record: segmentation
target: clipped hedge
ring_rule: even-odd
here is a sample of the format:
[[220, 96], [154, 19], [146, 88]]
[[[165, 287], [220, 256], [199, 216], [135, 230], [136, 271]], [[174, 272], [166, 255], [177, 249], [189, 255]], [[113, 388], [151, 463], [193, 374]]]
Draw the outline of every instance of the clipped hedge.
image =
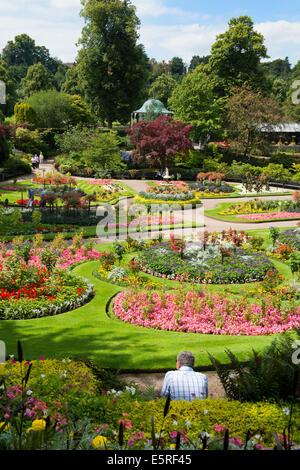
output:
[[[245, 439], [248, 429], [259, 434], [263, 433], [263, 442], [267, 445], [272, 445], [274, 441], [272, 433], [276, 433], [283, 434], [284, 428], [287, 426], [289, 418], [284, 412], [285, 405], [273, 404], [267, 402], [255, 403], [242, 403], [238, 401], [231, 401], [224, 399], [208, 399], [204, 400], [195, 400], [194, 402], [178, 401], [171, 402], [170, 409], [165, 421], [164, 428], [166, 432], [171, 432], [175, 430], [187, 430], [189, 438], [195, 438], [199, 432], [206, 432], [213, 435], [217, 435], [213, 427], [215, 425], [225, 425], [229, 430], [230, 436], [237, 436], [241, 439]], [[157, 401], [145, 402], [134, 401], [123, 406], [123, 412], [127, 413], [135, 430], [140, 429], [147, 433], [151, 431], [151, 416], [154, 416], [155, 428], [159, 430], [163, 420], [163, 412], [165, 404], [165, 399], [161, 399]], [[300, 421], [294, 419], [295, 424], [294, 433], [294, 441], [299, 442], [300, 438]], [[299, 417], [300, 406], [297, 405], [294, 418], [298, 415]]]

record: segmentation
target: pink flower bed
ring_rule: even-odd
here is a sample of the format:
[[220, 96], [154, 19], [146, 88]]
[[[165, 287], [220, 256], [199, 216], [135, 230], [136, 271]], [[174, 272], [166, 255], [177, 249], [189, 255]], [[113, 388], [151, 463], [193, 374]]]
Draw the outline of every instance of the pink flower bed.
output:
[[111, 184], [112, 180], [108, 179], [104, 180], [97, 179], [99, 180], [92, 180], [88, 181], [88, 184], [95, 185], [107, 185]]
[[299, 213], [282, 211], [282, 212], [263, 213], [249, 214], [238, 215], [237, 217], [240, 218], [250, 220], [263, 220], [270, 219], [268, 220], [283, 218], [285, 219], [290, 218], [294, 218], [299, 217], [300, 219], [300, 215]]
[[270, 299], [264, 311], [259, 304], [249, 304], [245, 301], [232, 300], [216, 295], [202, 295], [195, 292], [166, 294], [157, 292], [151, 293], [135, 292], [131, 290], [126, 290], [118, 295], [114, 302], [114, 313], [122, 321], [147, 328], [182, 332], [221, 335], [245, 335], [250, 336], [279, 334], [300, 326], [300, 307], [290, 307], [289, 311], [282, 312], [273, 306]]
[[[63, 251], [59, 258], [58, 263], [57, 261], [56, 267], [64, 270], [75, 264], [87, 261], [98, 260], [100, 257], [100, 253], [96, 250], [90, 250], [85, 255], [84, 248], [80, 247], [73, 255], [70, 248]], [[39, 248], [39, 250], [32, 251], [32, 254], [28, 264], [31, 266], [41, 267], [42, 265], [41, 261], [40, 256], [43, 250]], [[13, 252], [11, 251], [7, 251], [6, 256], [11, 256]], [[3, 258], [2, 252], [0, 255], [0, 263]]]
[[84, 248], [79, 248], [73, 256], [70, 249], [69, 248], [63, 251], [63, 252], [58, 263], [57, 262], [57, 267], [61, 269], [66, 269], [71, 265], [91, 260], [98, 260], [100, 257], [100, 253], [96, 250], [92, 250], [88, 251], [85, 255]]
[[112, 223], [111, 224], [107, 224], [108, 228], [125, 227], [132, 227], [132, 228], [145, 225], [151, 226], [168, 225], [181, 224], [183, 223], [182, 219], [172, 217], [160, 217], [156, 216], [150, 217], [145, 216], [147, 217], [139, 217], [132, 221], [125, 222], [116, 224]]

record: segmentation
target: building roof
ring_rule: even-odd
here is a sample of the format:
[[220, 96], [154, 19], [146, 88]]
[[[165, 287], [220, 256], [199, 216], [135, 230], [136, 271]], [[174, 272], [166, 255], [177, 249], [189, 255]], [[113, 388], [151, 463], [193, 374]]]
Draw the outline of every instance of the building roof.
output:
[[173, 114], [173, 112], [167, 110], [161, 101], [154, 99], [150, 99], [146, 101], [140, 109], [133, 112], [135, 115], [138, 114], [146, 114], [151, 106], [153, 107], [154, 112], [156, 112], [162, 114]]
[[275, 125], [274, 126], [268, 125], [260, 125], [259, 128], [260, 128], [262, 132], [287, 133], [300, 133], [300, 124], [294, 123], [285, 123], [287, 124]]

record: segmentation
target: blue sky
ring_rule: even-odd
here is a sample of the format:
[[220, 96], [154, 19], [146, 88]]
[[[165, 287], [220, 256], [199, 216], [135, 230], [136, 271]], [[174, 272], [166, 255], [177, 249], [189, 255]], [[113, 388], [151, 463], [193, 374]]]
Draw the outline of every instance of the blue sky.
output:
[[[293, 65], [300, 59], [300, 0], [287, 0], [283, 2], [276, 0], [254, 0], [241, 2], [237, 0], [213, 0], [209, 1], [193, 0], [131, 0], [137, 6], [137, 13], [141, 20], [141, 42], [145, 45], [146, 51], [149, 57], [168, 60], [175, 56], [181, 56], [188, 63], [193, 55], [208, 55], [217, 34], [226, 31], [228, 21], [234, 16], [247, 15], [251, 16], [255, 23], [255, 28], [264, 35], [269, 54], [272, 59], [289, 57]], [[50, 49], [51, 53], [66, 62], [74, 61], [76, 54], [76, 42], [80, 36], [83, 20], [78, 16], [81, 8], [80, 0], [16, 0], [10, 3], [6, 0], [0, 0], [0, 18], [1, 22], [0, 37], [0, 49], [17, 34], [26, 33], [35, 39], [38, 45], [44, 45]]]

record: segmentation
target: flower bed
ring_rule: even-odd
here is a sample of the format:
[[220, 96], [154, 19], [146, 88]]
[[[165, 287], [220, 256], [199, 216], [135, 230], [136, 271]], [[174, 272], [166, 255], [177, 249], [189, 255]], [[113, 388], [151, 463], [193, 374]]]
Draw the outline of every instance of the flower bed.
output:
[[85, 281], [70, 274], [59, 270], [53, 270], [28, 264], [23, 259], [19, 259], [12, 255], [6, 258], [2, 258], [0, 266], [1, 271], [0, 280], [0, 319], [4, 320], [11, 319], [16, 320], [43, 317], [58, 314], [78, 308], [90, 300], [93, 295], [93, 287]]
[[292, 247], [297, 250], [300, 251], [300, 228], [294, 228], [296, 229], [292, 229], [282, 232], [278, 235], [277, 242], [279, 244], [290, 245], [288, 246]]
[[[0, 319], [21, 319], [34, 318], [58, 314], [76, 309], [92, 299], [93, 295], [93, 287], [86, 281], [69, 273], [66, 269], [89, 260], [99, 259], [99, 252], [88, 247], [71, 246], [65, 250], [62, 240], [54, 241], [52, 246], [46, 249], [40, 248], [34, 249], [30, 243], [20, 244], [16, 246], [15, 250], [7, 250], [3, 248], [0, 254]], [[60, 249], [55, 249], [54, 245], [60, 243]], [[73, 240], [76, 244], [76, 234]]]
[[292, 218], [290, 219], [300, 218], [300, 213], [281, 211], [282, 212], [263, 213], [259, 213], [238, 215], [237, 217], [242, 219], [258, 221], [263, 220], [283, 219], [287, 219]]
[[[1, 400], [5, 412], [0, 420], [0, 440], [1, 450], [66, 450], [121, 450], [157, 450], [158, 442], [161, 450], [176, 450], [177, 433], [180, 434], [180, 449], [188, 451], [195, 450], [224, 450], [225, 430], [229, 433], [228, 446], [229, 450], [259, 450], [281, 444], [287, 446], [288, 438], [284, 439], [282, 434], [291, 421], [293, 428], [293, 441], [289, 443], [294, 450], [299, 442], [299, 421], [296, 416], [300, 409], [297, 404], [292, 408], [289, 403], [271, 403], [265, 402], [247, 403], [234, 400], [214, 399], [196, 400], [192, 402], [182, 401], [172, 401], [167, 408], [165, 398], [148, 401], [135, 386], [118, 385], [114, 382], [105, 390], [103, 386], [104, 371], [98, 370], [97, 377], [84, 362], [65, 360], [47, 360], [42, 357], [36, 361], [19, 363], [13, 357], [5, 363], [0, 365], [0, 377], [3, 381]], [[151, 423], [151, 415], [155, 429], [163, 429], [162, 439], [152, 442]], [[246, 442], [246, 436], [250, 429], [253, 433]], [[120, 438], [120, 424], [122, 424], [122, 442]]]
[[153, 275], [167, 278], [173, 280], [201, 283], [221, 284], [255, 282], [263, 279], [269, 270], [274, 270], [274, 265], [265, 254], [240, 248], [236, 248], [231, 250], [225, 245], [217, 244], [207, 246], [205, 251], [201, 245], [191, 245], [181, 252], [175, 249], [171, 242], [165, 242], [156, 244], [144, 249], [138, 258], [143, 271]]
[[204, 295], [194, 291], [174, 293], [154, 292], [136, 292], [132, 290], [126, 290], [118, 295], [114, 301], [114, 313], [120, 320], [139, 326], [170, 331], [220, 335], [245, 335], [250, 336], [278, 334], [291, 329], [300, 327], [300, 308], [290, 306], [287, 310], [282, 311], [274, 306], [270, 297], [268, 305], [249, 304], [242, 300], [236, 301], [217, 295]]

